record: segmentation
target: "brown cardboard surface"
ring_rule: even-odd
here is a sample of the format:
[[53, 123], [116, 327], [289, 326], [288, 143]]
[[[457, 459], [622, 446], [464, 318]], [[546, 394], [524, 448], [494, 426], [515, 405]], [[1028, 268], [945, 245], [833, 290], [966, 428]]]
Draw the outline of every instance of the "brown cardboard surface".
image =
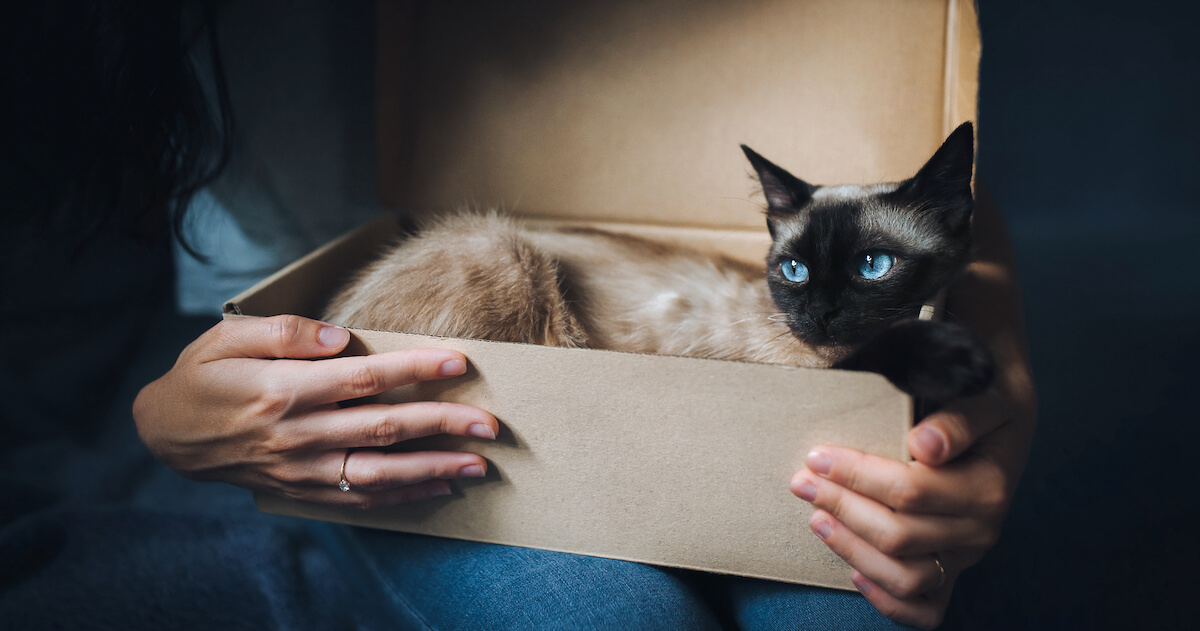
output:
[[[385, 201], [407, 209], [435, 211], [470, 203], [558, 221], [600, 223], [610, 229], [703, 245], [748, 260], [761, 260], [767, 244], [760, 205], [749, 198], [756, 186], [737, 146], [743, 142], [804, 178], [819, 183], [887, 181], [912, 175], [957, 123], [974, 118], [979, 42], [974, 7], [968, 0], [794, 0], [546, 3], [527, 0], [496, 3], [451, 1], [420, 4], [380, 2], [379, 87], [381, 187]], [[340, 510], [259, 496], [261, 510], [348, 523], [850, 589], [848, 568], [808, 531], [809, 508], [788, 493], [788, 482], [815, 443], [842, 444], [892, 458], [906, 459], [905, 436], [911, 420], [911, 400], [875, 375], [694, 359], [431, 338], [397, 333], [354, 331], [354, 353], [433, 346], [460, 349], [471, 359], [471, 372], [465, 378], [394, 391], [385, 400], [432, 398], [476, 404], [496, 414], [504, 429], [496, 442], [442, 436], [419, 444], [477, 451], [490, 460], [489, 478], [460, 484], [458, 496], [381, 511]], [[326, 246], [227, 303], [227, 317], [296, 313], [313, 317], [342, 280], [394, 237], [394, 223], [384, 218]]]
[[[467, 202], [501, 206], [521, 214], [622, 222], [762, 229], [749, 168], [737, 146], [742, 142], [809, 182], [828, 184], [888, 181], [911, 176], [958, 123], [974, 118], [979, 41], [973, 4], [965, 0], [749, 0], [745, 2], [681, 0], [554, 3], [519, 0], [501, 3], [440, 2], [424, 5], [415, 41], [401, 43], [391, 34], [412, 31], [401, 10], [385, 11], [397, 24], [381, 26], [381, 65], [406, 69], [402, 76], [380, 76], [380, 109], [388, 125], [380, 139], [385, 201], [410, 210], [444, 209]], [[397, 127], [394, 112], [403, 112], [410, 124]]]

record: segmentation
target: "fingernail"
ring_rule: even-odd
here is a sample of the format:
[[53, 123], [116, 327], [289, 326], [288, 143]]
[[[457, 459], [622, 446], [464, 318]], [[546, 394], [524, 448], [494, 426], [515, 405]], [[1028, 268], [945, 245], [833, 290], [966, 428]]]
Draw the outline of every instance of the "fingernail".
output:
[[862, 594], [866, 595], [870, 594], [873, 589], [870, 583], [863, 575], [856, 571], [852, 572], [851, 580], [854, 585]]
[[810, 482], [804, 479], [794, 490], [794, 492], [799, 498], [809, 502], [814, 502], [816, 498], [817, 492], [815, 486]]
[[806, 464], [807, 468], [821, 476], [827, 476], [830, 472], [832, 468], [832, 462], [830, 457], [822, 452], [814, 450], [808, 453], [806, 457]]
[[814, 532], [820, 539], [825, 540], [832, 534], [832, 526], [825, 520], [818, 520], [811, 525]]
[[450, 495], [452, 492], [452, 490], [448, 484], [444, 485], [440, 485], [429, 488], [429, 497], [438, 497]]
[[468, 434], [472, 436], [488, 439], [495, 439], [497, 434], [487, 425], [480, 423], [476, 423], [469, 426], [468, 430]]
[[464, 361], [460, 359], [451, 359], [442, 363], [439, 369], [439, 376], [453, 376], [462, 375], [466, 370], [466, 366]]
[[468, 465], [461, 468], [459, 474], [462, 477], [485, 477], [486, 472], [483, 466], [479, 465]]
[[348, 343], [350, 335], [346, 329], [334, 326], [323, 326], [318, 333], [318, 340], [323, 346], [331, 348], [339, 348]]
[[940, 432], [931, 427], [918, 428], [915, 439], [916, 443], [932, 458], [939, 461], [943, 458], [947, 450], [947, 446], [943, 436]]

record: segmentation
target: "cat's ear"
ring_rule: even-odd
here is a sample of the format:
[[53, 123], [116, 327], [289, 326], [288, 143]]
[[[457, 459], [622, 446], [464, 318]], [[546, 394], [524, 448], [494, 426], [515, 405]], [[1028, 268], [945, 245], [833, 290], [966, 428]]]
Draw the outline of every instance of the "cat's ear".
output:
[[814, 187], [767, 160], [745, 145], [740, 146], [758, 175], [768, 206], [768, 226], [774, 235], [773, 221], [793, 215], [810, 201]]
[[973, 126], [969, 121], [955, 129], [936, 152], [914, 177], [903, 183], [900, 190], [909, 197], [927, 201], [934, 201], [934, 204], [921, 204], [920, 207], [939, 210], [946, 224], [954, 230], [969, 222], [973, 207], [971, 183], [974, 161], [974, 149]]

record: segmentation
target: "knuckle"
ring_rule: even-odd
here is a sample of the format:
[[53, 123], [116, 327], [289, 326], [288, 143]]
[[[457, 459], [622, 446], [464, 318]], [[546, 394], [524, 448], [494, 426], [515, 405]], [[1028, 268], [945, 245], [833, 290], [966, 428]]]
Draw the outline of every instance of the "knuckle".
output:
[[926, 502], [926, 490], [908, 478], [901, 477], [893, 480], [888, 495], [888, 505], [899, 512], [913, 512], [922, 508]]
[[364, 397], [377, 394], [383, 390], [383, 379], [374, 368], [368, 365], [360, 365], [353, 368], [346, 377], [346, 386], [354, 397]]
[[906, 572], [904, 577], [898, 580], [892, 585], [890, 585], [888, 591], [898, 598], [905, 600], [913, 598], [921, 595], [923, 586], [921, 578], [916, 572]]
[[449, 464], [429, 463], [420, 468], [420, 477], [413, 482], [422, 482], [430, 480], [450, 478], [455, 476], [455, 472]]
[[394, 444], [403, 440], [403, 427], [401, 423], [394, 418], [383, 416], [372, 421], [369, 426], [369, 434], [367, 439], [372, 445], [382, 447]]
[[281, 315], [270, 319], [270, 331], [273, 338], [278, 341], [282, 348], [287, 348], [292, 346], [299, 342], [304, 328], [304, 323], [303, 319], [295, 315]]
[[[834, 492], [826, 494], [822, 507], [835, 517], [841, 519], [847, 512], [849, 507], [846, 504], [848, 494], [835, 489]], [[818, 500], [824, 499], [819, 496]]]
[[275, 379], [268, 379], [258, 394], [254, 405], [253, 416], [271, 419], [278, 419], [284, 416], [291, 408], [294, 400], [295, 392], [279, 380]]
[[433, 433], [450, 433], [452, 424], [451, 421], [455, 408], [452, 404], [445, 402], [428, 402], [430, 419], [429, 430]]
[[286, 499], [294, 501], [304, 501], [308, 499], [302, 491], [286, 485], [280, 485], [276, 487], [278, 495]]
[[377, 467], [370, 466], [355, 471], [351, 486], [356, 485], [368, 488], [379, 488], [387, 486], [388, 481], [388, 477], [385, 471]]
[[194, 344], [203, 340], [207, 342], [211, 340], [220, 341], [227, 341], [233, 335], [233, 331], [236, 327], [236, 323], [230, 320], [222, 320], [216, 324], [203, 334]]
[[840, 474], [844, 486], [851, 488], [859, 488], [862, 481], [863, 458], [862, 454], [855, 454], [846, 464], [846, 465], [840, 472], [835, 469], [831, 474], [831, 478], [836, 474]]
[[291, 433], [284, 431], [274, 431], [261, 441], [259, 450], [263, 455], [274, 456], [288, 454], [300, 447], [300, 443]]
[[904, 556], [911, 544], [911, 537], [901, 528], [894, 526], [888, 526], [880, 531], [877, 535], [876, 540], [876, 547], [887, 556], [896, 557]]
[[285, 485], [297, 483], [304, 481], [305, 475], [302, 467], [292, 464], [285, 464], [277, 467], [272, 471], [271, 475], [277, 483], [281, 483]]

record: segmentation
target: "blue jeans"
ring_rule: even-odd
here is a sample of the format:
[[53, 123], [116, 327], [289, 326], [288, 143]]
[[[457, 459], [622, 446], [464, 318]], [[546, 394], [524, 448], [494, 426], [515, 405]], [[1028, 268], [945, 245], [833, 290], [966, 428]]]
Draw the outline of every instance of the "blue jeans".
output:
[[856, 593], [655, 567], [628, 562], [554, 552], [363, 529], [348, 530], [347, 557], [357, 559], [381, 601], [389, 603], [398, 627], [444, 631], [463, 629], [665, 630], [897, 629], [903, 627], [884, 618]]

